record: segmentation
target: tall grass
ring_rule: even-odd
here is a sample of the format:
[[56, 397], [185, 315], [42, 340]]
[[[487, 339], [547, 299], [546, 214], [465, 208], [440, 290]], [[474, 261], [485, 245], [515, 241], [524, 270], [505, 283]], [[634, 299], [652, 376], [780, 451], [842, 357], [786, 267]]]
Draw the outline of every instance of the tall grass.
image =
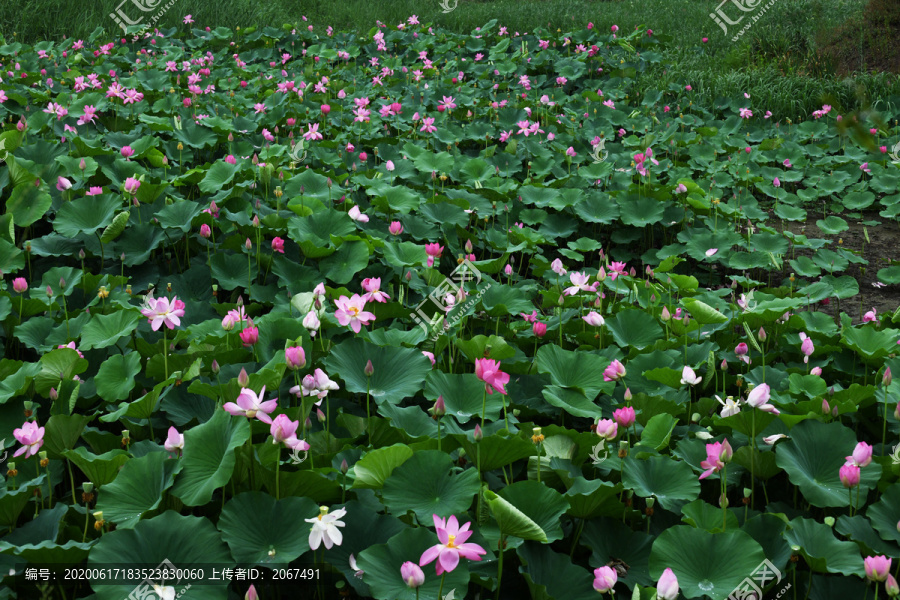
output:
[[[834, 67], [818, 57], [816, 40], [851, 17], [860, 15], [866, 0], [779, 0], [735, 43], [708, 16], [719, 5], [719, 0], [621, 0], [605, 1], [567, 0], [446, 0], [457, 8], [444, 14], [439, 0], [391, 0], [378, 2], [370, 0], [271, 0], [263, 3], [255, 0], [176, 0], [157, 26], [181, 28], [183, 15], [191, 13], [198, 27], [300, 24], [303, 15], [320, 31], [327, 26], [367, 33], [379, 21], [394, 27], [415, 13], [419, 20], [458, 32], [470, 32], [493, 18], [513, 32], [533, 31], [539, 27], [565, 31], [583, 27], [589, 22], [604, 32], [614, 23], [627, 32], [639, 26], [650, 29], [665, 43], [664, 64], [649, 70], [638, 84], [640, 89], [689, 84], [697, 91], [695, 103], [713, 107], [717, 98], [748, 92], [756, 109], [771, 110], [776, 117], [805, 118], [829, 99], [838, 111], [848, 112], [865, 107], [865, 101], [886, 100], [900, 96], [898, 77], [886, 75], [859, 75], [846, 81], [834, 75]], [[87, 38], [96, 27], [105, 28], [105, 37], [122, 35], [110, 15], [122, 0], [94, 0], [90, 2], [71, 2], [67, 0], [20, 0], [0, 3], [0, 33], [7, 42], [15, 40], [31, 43], [46, 39]], [[141, 14], [129, 1], [124, 5], [131, 15]]]

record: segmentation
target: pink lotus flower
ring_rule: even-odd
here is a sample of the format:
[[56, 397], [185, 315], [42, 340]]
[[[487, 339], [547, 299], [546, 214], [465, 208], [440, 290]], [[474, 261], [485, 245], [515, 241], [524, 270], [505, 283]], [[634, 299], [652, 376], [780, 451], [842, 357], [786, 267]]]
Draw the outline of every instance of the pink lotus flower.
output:
[[434, 513], [433, 518], [440, 543], [426, 550], [420, 557], [419, 566], [424, 566], [436, 560], [436, 574], [441, 575], [447, 572], [451, 572], [458, 566], [460, 557], [475, 561], [480, 561], [482, 555], [486, 555], [487, 551], [477, 544], [466, 542], [473, 532], [469, 530], [471, 521], [460, 527], [457, 519], [454, 514], [446, 521]]
[[844, 487], [851, 488], [860, 484], [860, 468], [854, 464], [844, 464], [839, 471], [839, 477]]
[[381, 278], [367, 278], [362, 281], [362, 288], [368, 293], [363, 296], [363, 298], [366, 302], [373, 301], [383, 303], [390, 299], [389, 296], [380, 290]]
[[329, 391], [335, 391], [340, 388], [335, 382], [329, 379], [326, 373], [319, 368], [316, 368], [313, 374], [306, 375], [302, 381], [301, 385], [292, 387], [288, 392], [302, 397], [315, 395], [320, 401], [326, 397]]
[[277, 408], [277, 400], [262, 401], [266, 387], [264, 385], [258, 395], [248, 388], [242, 388], [240, 393], [236, 400], [236, 403], [231, 402], [225, 403], [223, 407], [229, 414], [237, 416], [244, 416], [248, 418], [256, 418], [268, 424], [272, 424], [272, 419], [268, 415]]
[[284, 255], [284, 241], [281, 237], [276, 237], [272, 240], [271, 245], [273, 252], [278, 252]]
[[882, 582], [885, 581], [890, 573], [892, 559], [882, 555], [877, 556], [869, 556], [864, 559], [864, 564], [866, 576], [870, 581]]
[[437, 243], [430, 243], [425, 245], [426, 255], [437, 258], [441, 256], [444, 249], [445, 248]]
[[679, 593], [679, 586], [677, 578], [671, 568], [666, 568], [659, 580], [657, 587], [657, 596], [658, 600], [676, 600]]
[[178, 432], [174, 426], [170, 426], [167, 434], [167, 438], [164, 444], [165, 449], [170, 452], [176, 453], [180, 456], [184, 446], [184, 435]]
[[603, 372], [604, 381], [617, 381], [621, 379], [627, 374], [624, 366], [618, 359], [614, 359], [606, 368]]
[[422, 351], [422, 353], [425, 357], [429, 359], [433, 367], [435, 366], [436, 362], [434, 354], [431, 352], [426, 351]]
[[415, 589], [423, 585], [425, 578], [424, 573], [418, 565], [410, 561], [405, 561], [401, 567], [401, 577], [408, 587]]
[[683, 385], [687, 384], [691, 386], [697, 385], [702, 381], [702, 377], [697, 377], [696, 373], [688, 366], [684, 366], [680, 383]]
[[128, 159], [134, 154], [134, 150], [129, 146], [125, 145], [127, 146], [122, 147], [120, 151], [121, 155], [125, 158]]
[[585, 273], [574, 272], [570, 274], [570, 280], [573, 285], [564, 290], [564, 295], [573, 295], [581, 291], [595, 292], [598, 284], [597, 282], [591, 285], [586, 285], [591, 278]]
[[801, 352], [805, 355], [804, 359], [804, 363], [808, 363], [809, 358], [814, 352], [815, 348], [812, 340], [805, 333], [801, 332], [800, 334], [801, 344]]
[[348, 212], [348, 216], [355, 221], [362, 223], [365, 223], [369, 221], [369, 217], [360, 211], [359, 206], [354, 205]]
[[867, 466], [872, 462], [873, 447], [865, 442], [859, 442], [856, 446], [851, 456], [846, 456], [846, 464], [851, 465], [855, 465], [862, 468]]
[[285, 414], [279, 414], [272, 422], [270, 426], [270, 433], [274, 439], [273, 444], [283, 444], [292, 450], [307, 451], [310, 449], [310, 445], [306, 442], [297, 438], [296, 433], [299, 426], [299, 421], [293, 421]]
[[362, 327], [375, 320], [376, 316], [372, 313], [364, 311], [366, 300], [357, 294], [354, 294], [350, 299], [342, 295], [335, 303], [337, 307], [335, 315], [340, 325], [345, 326], [349, 325], [355, 333], [359, 333]]
[[618, 434], [618, 424], [616, 421], [609, 419], [600, 419], [594, 429], [598, 436], [605, 440], [610, 441], [614, 440]]
[[475, 360], [475, 373], [477, 377], [485, 383], [485, 389], [488, 394], [493, 394], [494, 389], [502, 394], [508, 394], [504, 387], [510, 380], [510, 375], [501, 371], [499, 361], [484, 358]]
[[551, 270], [555, 273], [560, 276], [564, 276], [567, 272], [565, 268], [564, 268], [562, 264], [561, 259], [557, 258], [551, 264]]
[[211, 228], [205, 223], [201, 225], [199, 235], [204, 238], [207, 239], [211, 236]]
[[244, 328], [240, 333], [239, 336], [244, 346], [247, 347], [255, 345], [258, 341], [259, 337], [259, 332], [258, 328], [254, 326]]
[[65, 191], [71, 189], [72, 183], [67, 179], [59, 175], [58, 180], [56, 187], [58, 191]]
[[545, 336], [547, 331], [547, 325], [543, 323], [539, 322], [535, 322], [532, 329], [535, 336], [541, 338]]
[[763, 383], [753, 388], [749, 393], [747, 399], [747, 404], [753, 407], [776, 415], [781, 414], [779, 410], [769, 403], [771, 392], [770, 388], [768, 384]]
[[184, 303], [179, 301], [176, 296], [172, 298], [171, 304], [168, 298], [162, 297], [155, 300], [150, 294], [145, 301], [145, 305], [141, 310], [142, 315], [147, 317], [153, 331], [157, 331], [164, 323], [170, 329], [174, 329], [175, 326], [180, 326], [180, 317], [184, 315]]
[[44, 442], [45, 427], [40, 427], [34, 422], [26, 421], [21, 428], [14, 429], [14, 438], [24, 446], [14, 453], [14, 458], [24, 454], [26, 459], [37, 454]]
[[620, 427], [627, 429], [633, 425], [636, 419], [635, 411], [633, 407], [627, 406], [618, 409], [613, 412], [613, 418]]
[[747, 355], [749, 350], [747, 344], [742, 342], [737, 345], [735, 349], [735, 353], [741, 361], [745, 362], [746, 364], [750, 364], [751, 360]]
[[612, 590], [617, 582], [618, 576], [615, 570], [608, 566], [603, 566], [594, 570], [594, 575], [593, 588], [602, 594], [613, 591]]
[[304, 318], [301, 324], [310, 332], [310, 336], [314, 338], [321, 324], [315, 310], [310, 310]]
[[13, 280], [13, 287], [14, 291], [21, 294], [25, 292], [28, 288], [27, 280], [23, 277], [19, 277]]
[[871, 322], [875, 322], [877, 319], [876, 315], [877, 313], [877, 309], [873, 307], [871, 311], [866, 312], [863, 318], [863, 323]]
[[302, 346], [293, 346], [285, 349], [286, 362], [290, 370], [297, 370], [303, 368], [306, 364], [305, 352]]
[[125, 192], [134, 195], [142, 183], [137, 179], [133, 177], [128, 177], [126, 180], [123, 188]]
[[727, 439], [723, 443], [717, 442], [706, 445], [707, 459], [701, 462], [701, 467], [707, 470], [698, 478], [702, 480], [715, 472], [719, 472], [731, 459], [733, 455], [732, 449]]
[[389, 233], [396, 236], [402, 234], [403, 230], [402, 224], [398, 221], [392, 221], [389, 227]]
[[68, 348], [75, 350], [78, 354], [80, 358], [84, 358], [84, 356], [80, 350], [78, 350], [74, 341], [72, 341], [65, 345], [61, 345], [57, 346], [57, 349]]

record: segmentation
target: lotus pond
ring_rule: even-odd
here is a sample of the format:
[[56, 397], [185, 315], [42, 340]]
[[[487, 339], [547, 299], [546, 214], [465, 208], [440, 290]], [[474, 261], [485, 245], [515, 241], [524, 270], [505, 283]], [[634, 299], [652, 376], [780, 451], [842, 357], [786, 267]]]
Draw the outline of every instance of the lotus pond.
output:
[[[645, 28], [626, 33], [611, 23], [583, 24], [569, 31], [514, 32], [493, 21], [463, 36], [410, 20], [359, 34], [311, 24], [209, 30], [186, 19], [182, 28], [110, 38], [99, 29], [87, 40], [0, 45], [0, 187], [5, 207], [0, 223], [2, 355], [0, 366], [0, 443], [6, 450], [0, 493], [2, 598], [220, 598], [533, 599], [852, 598], [896, 596], [900, 554], [900, 391], [890, 375], [898, 369], [896, 218], [900, 212], [897, 104], [884, 98], [856, 115], [825, 105], [799, 124], [786, 120], [748, 96], [698, 98], [689, 80], [635, 97], [631, 90], [670, 39]], [[159, 566], [183, 570], [174, 578], [115, 571]]]

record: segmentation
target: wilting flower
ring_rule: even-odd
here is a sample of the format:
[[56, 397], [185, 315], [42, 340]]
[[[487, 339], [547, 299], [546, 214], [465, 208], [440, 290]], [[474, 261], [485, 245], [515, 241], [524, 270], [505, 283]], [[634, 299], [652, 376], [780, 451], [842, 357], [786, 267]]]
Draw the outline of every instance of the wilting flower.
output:
[[780, 414], [780, 411], [771, 404], [769, 402], [771, 395], [770, 388], [768, 384], [763, 383], [753, 388], [748, 395], [747, 400], [747, 404], [755, 408], [774, 414]]
[[557, 258], [551, 263], [551, 270], [555, 273], [560, 276], [564, 276], [567, 272], [565, 268], [564, 268], [562, 264], [561, 259]]
[[174, 426], [170, 426], [167, 433], [167, 438], [164, 444], [165, 449], [170, 452], [177, 452], [180, 454], [184, 447], [184, 435], [178, 432]]
[[676, 600], [679, 593], [679, 586], [677, 578], [671, 568], [666, 568], [659, 580], [657, 587], [657, 596], [658, 600]]
[[864, 559], [864, 563], [866, 576], [869, 580], [874, 581], [881, 582], [886, 580], [890, 571], [892, 559], [882, 555], [877, 556], [869, 556]]
[[732, 457], [733, 451], [727, 439], [723, 443], [717, 442], [706, 445], [707, 456], [706, 460], [701, 461], [701, 467], [707, 470], [699, 477], [700, 480], [704, 479], [715, 472], [719, 472]]
[[604, 594], [611, 591], [617, 582], [618, 576], [615, 570], [608, 566], [603, 566], [594, 570], [594, 578], [593, 585], [594, 589], [602, 594]]
[[865, 442], [859, 442], [854, 449], [852, 455], [846, 457], [846, 464], [853, 465], [860, 467], [866, 467], [872, 462], [873, 447]]
[[693, 369], [688, 366], [684, 366], [680, 383], [683, 385], [687, 384], [693, 386], [698, 384], [702, 381], [702, 377], [697, 377]]
[[454, 514], [447, 520], [441, 518], [434, 514], [433, 518], [440, 543], [427, 549], [420, 557], [419, 566], [424, 566], [436, 560], [436, 574], [441, 575], [446, 572], [451, 572], [458, 566], [460, 557], [475, 561], [480, 561], [482, 555], [486, 555], [487, 551], [477, 544], [466, 542], [473, 532], [469, 530], [471, 521], [460, 527], [457, 519]]
[[406, 561], [401, 567], [401, 577], [408, 587], [415, 589], [419, 587], [424, 583], [425, 577], [424, 573], [420, 567], [411, 561]]
[[237, 398], [235, 403], [231, 402], [225, 403], [223, 407], [229, 414], [237, 416], [244, 416], [248, 418], [256, 418], [268, 424], [272, 424], [272, 418], [268, 415], [277, 408], [277, 400], [262, 401], [266, 387], [264, 385], [258, 395], [248, 388], [243, 388]]
[[365, 223], [369, 221], [369, 218], [366, 214], [362, 213], [358, 205], [355, 205], [349, 210], [348, 215], [353, 220], [361, 223]]
[[735, 349], [735, 353], [739, 359], [749, 365], [751, 363], [751, 359], [747, 355], [749, 350], [747, 344], [742, 342], [737, 345]]
[[174, 329], [175, 326], [180, 326], [180, 317], [184, 316], [184, 303], [179, 301], [175, 295], [170, 303], [169, 298], [161, 297], [155, 300], [150, 294], [145, 301], [145, 305], [141, 310], [142, 315], [147, 317], [153, 331], [157, 331], [164, 323], [170, 329]]
[[279, 414], [272, 422], [270, 426], [270, 433], [274, 439], [273, 444], [279, 444], [284, 443], [289, 449], [301, 451], [308, 451], [311, 447], [306, 441], [296, 438], [296, 432], [299, 426], [299, 421], [293, 421], [285, 414]]
[[14, 429], [14, 438], [24, 445], [14, 453], [14, 458], [24, 454], [26, 459], [37, 454], [44, 442], [45, 427], [40, 427], [34, 422], [26, 421], [21, 428]]
[[771, 446], [775, 444], [778, 440], [784, 438], [788, 438], [789, 436], [782, 434], [775, 434], [770, 436], [764, 437], [763, 440], [767, 445]]
[[346, 509], [342, 508], [329, 515], [329, 508], [325, 506], [321, 506], [319, 516], [309, 519], [305, 519], [306, 522], [314, 524], [310, 530], [309, 543], [311, 550], [315, 551], [324, 541], [325, 549], [331, 549], [333, 545], [341, 545], [342, 541], [342, 534], [338, 527], [344, 527], [345, 523], [339, 520], [346, 514]]
[[510, 375], [501, 371], [499, 361], [488, 359], [476, 359], [475, 363], [475, 373], [477, 377], [485, 383], [485, 388], [488, 394], [493, 394], [493, 389], [503, 394], [507, 393], [504, 387], [510, 380]]
[[618, 434], [618, 425], [616, 421], [609, 419], [600, 419], [595, 427], [595, 431], [599, 437], [605, 440], [610, 441], [614, 440]]
[[623, 378], [627, 373], [624, 366], [619, 360], [615, 359], [606, 367], [607, 368], [603, 371], [604, 381], [616, 381]]
[[600, 314], [595, 311], [591, 311], [586, 315], [581, 318], [588, 324], [592, 326], [598, 327], [603, 326], [605, 322], [604, 318]]
[[292, 394], [306, 396], [317, 396], [319, 400], [324, 399], [327, 395], [329, 391], [334, 391], [339, 389], [338, 384], [328, 378], [327, 374], [318, 367], [313, 374], [306, 375], [302, 381], [301, 386], [294, 386], [288, 391]]
[[375, 320], [375, 315], [370, 312], [364, 311], [366, 300], [357, 294], [354, 294], [350, 299], [342, 295], [335, 303], [337, 307], [335, 315], [340, 325], [345, 326], [349, 325], [355, 333], [359, 333], [362, 327]]

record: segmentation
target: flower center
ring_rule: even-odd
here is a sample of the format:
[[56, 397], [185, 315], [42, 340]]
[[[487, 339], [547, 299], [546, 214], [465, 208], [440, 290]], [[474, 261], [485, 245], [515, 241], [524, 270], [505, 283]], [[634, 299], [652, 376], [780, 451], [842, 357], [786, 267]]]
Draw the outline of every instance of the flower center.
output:
[[454, 548], [456, 547], [455, 542], [456, 536], [454, 535], [449, 535], [448, 538], [447, 548]]
[[256, 416], [257, 411], [254, 409], [253, 409], [246, 411], [247, 418], [252, 418]]
[[360, 310], [359, 308], [355, 307], [351, 307], [348, 309], [348, 313], [349, 312], [355, 317], [359, 314]]

